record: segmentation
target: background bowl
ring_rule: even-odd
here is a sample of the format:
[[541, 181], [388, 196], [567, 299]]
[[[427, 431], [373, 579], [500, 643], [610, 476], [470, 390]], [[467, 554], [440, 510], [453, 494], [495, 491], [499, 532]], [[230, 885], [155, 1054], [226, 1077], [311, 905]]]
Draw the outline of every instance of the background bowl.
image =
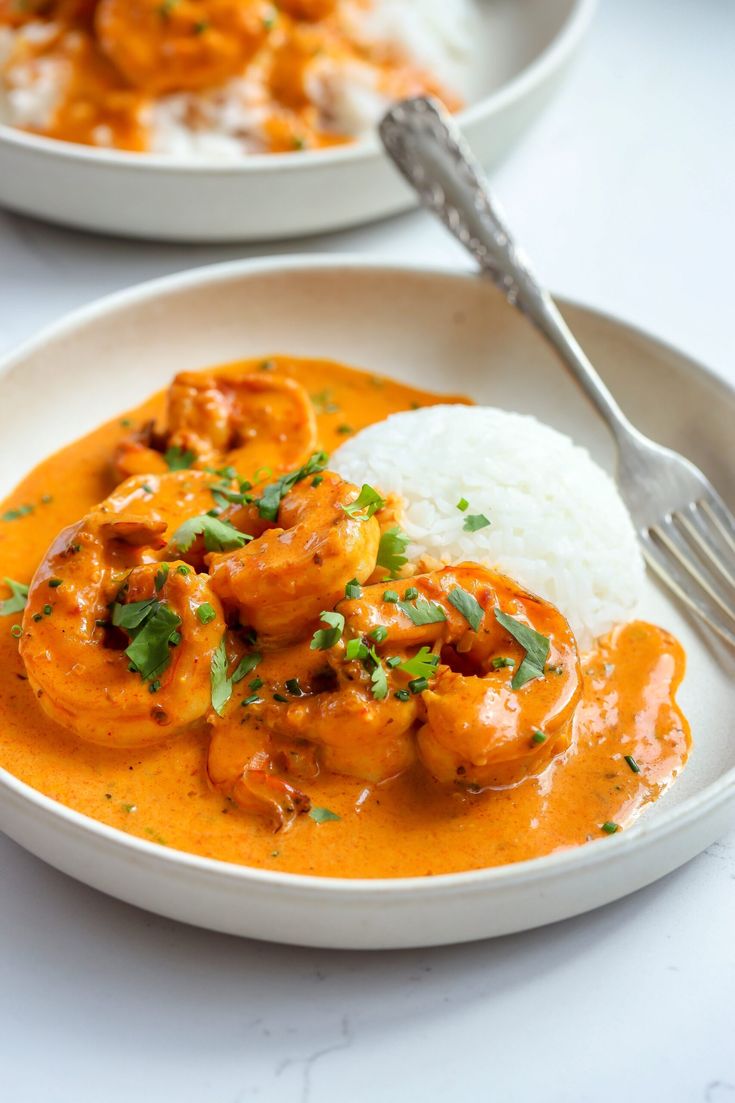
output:
[[[0, 494], [6, 494], [26, 470], [54, 450], [168, 383], [174, 372], [238, 358], [281, 352], [338, 359], [438, 391], [465, 392], [480, 401], [532, 413], [573, 436], [608, 467], [612, 457], [607, 433], [531, 326], [486, 282], [471, 276], [329, 257], [279, 259], [221, 265], [163, 279], [103, 300], [47, 331], [0, 366]], [[252, 869], [196, 857], [134, 838], [65, 808], [0, 770], [0, 828], [23, 846], [60, 869], [113, 896], [177, 919], [229, 933], [308, 945], [351, 948], [389, 948], [457, 942], [524, 929], [567, 917], [620, 897], [662, 876], [710, 844], [730, 824], [735, 796], [735, 747], [730, 716], [734, 656], [715, 649], [650, 582], [642, 614], [672, 630], [686, 646], [689, 668], [679, 698], [692, 726], [694, 745], [688, 766], [672, 789], [629, 831], [538, 860], [468, 873], [393, 880], [331, 880]], [[645, 431], [694, 458], [735, 506], [735, 482], [731, 442], [735, 392], [666, 346], [598, 313], [566, 305], [564, 312], [619, 400]]]
[[[386, 160], [374, 136], [352, 145], [306, 153], [247, 156], [240, 162], [193, 161], [99, 149], [45, 139], [0, 124], [0, 203], [14, 210], [80, 228], [156, 240], [208, 242], [284, 238], [337, 229], [398, 212], [413, 205], [413, 195]], [[464, 130], [479, 158], [489, 166], [500, 159], [547, 102], [577, 48], [591, 19], [596, 0], [478, 0], [480, 32], [470, 77], [473, 104], [459, 116]]]

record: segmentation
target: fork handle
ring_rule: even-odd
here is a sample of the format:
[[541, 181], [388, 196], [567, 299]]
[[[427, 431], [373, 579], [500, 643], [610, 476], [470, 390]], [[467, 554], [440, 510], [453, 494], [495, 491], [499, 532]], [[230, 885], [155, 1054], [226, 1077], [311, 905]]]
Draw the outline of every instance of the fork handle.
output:
[[528, 260], [506, 226], [498, 202], [492, 197], [486, 180], [451, 116], [435, 99], [418, 97], [400, 102], [385, 115], [380, 125], [380, 134], [387, 152], [417, 194], [423, 206], [437, 214], [457, 240], [467, 249], [512, 305], [526, 314], [551, 344], [618, 440], [635, 432], [570, 330], [548, 292], [541, 285], [531, 270]]

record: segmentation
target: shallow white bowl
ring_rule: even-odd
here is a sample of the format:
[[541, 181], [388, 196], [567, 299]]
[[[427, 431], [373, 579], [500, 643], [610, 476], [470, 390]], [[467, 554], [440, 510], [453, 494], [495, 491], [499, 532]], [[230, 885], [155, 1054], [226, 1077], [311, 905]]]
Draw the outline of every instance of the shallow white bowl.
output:
[[[337, 229], [398, 212], [413, 205], [414, 198], [372, 137], [353, 145], [305, 153], [249, 156], [238, 162], [193, 161], [99, 149], [40, 138], [0, 124], [0, 203], [14, 210], [80, 228], [142, 238], [178, 241], [227, 241], [284, 238]], [[480, 30], [470, 78], [471, 106], [460, 115], [461, 124], [479, 158], [489, 166], [501, 158], [547, 102], [583, 37], [595, 7], [595, 0], [477, 0]]]
[[[487, 283], [471, 276], [329, 257], [321, 259], [279, 259], [215, 266], [157, 281], [101, 301], [52, 328], [0, 365], [0, 495], [45, 455], [165, 385], [175, 371], [238, 358], [281, 352], [334, 358], [440, 391], [464, 391], [479, 401], [531, 412], [583, 442], [607, 466], [612, 454], [603, 429], [534, 331]], [[391, 948], [456, 942], [521, 930], [580, 913], [642, 887], [694, 856], [729, 826], [735, 803], [735, 747], [730, 716], [734, 658], [714, 650], [651, 583], [642, 613], [677, 633], [688, 651], [688, 674], [679, 697], [692, 724], [694, 745], [690, 763], [671, 791], [630, 830], [563, 853], [502, 868], [428, 878], [361, 881], [319, 879], [246, 868], [195, 857], [128, 836], [61, 806], [0, 770], [0, 828], [26, 848], [67, 873], [118, 898], [180, 920], [230, 933], [307, 945], [350, 948]], [[735, 479], [731, 443], [735, 393], [708, 373], [665, 346], [617, 322], [582, 308], [567, 306], [564, 313], [621, 402], [647, 432], [692, 456], [735, 505]]]

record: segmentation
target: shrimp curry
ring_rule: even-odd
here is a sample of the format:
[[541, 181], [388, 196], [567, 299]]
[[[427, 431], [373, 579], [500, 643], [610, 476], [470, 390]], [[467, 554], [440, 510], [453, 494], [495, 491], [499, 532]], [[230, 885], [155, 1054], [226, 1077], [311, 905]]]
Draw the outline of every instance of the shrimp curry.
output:
[[369, 484], [354, 486], [329, 469], [329, 454], [346, 436], [397, 411], [440, 401], [439, 397], [334, 363], [279, 357], [177, 376], [169, 389], [42, 462], [0, 508], [0, 765], [39, 791], [99, 821], [161, 845], [244, 865], [327, 876], [365, 877], [429, 875], [515, 862], [616, 834], [664, 790], [686, 760], [690, 734], [674, 697], [685, 667], [682, 649], [668, 633], [644, 622], [623, 624], [583, 655], [562, 613], [512, 580], [476, 563], [409, 562], [399, 502]]

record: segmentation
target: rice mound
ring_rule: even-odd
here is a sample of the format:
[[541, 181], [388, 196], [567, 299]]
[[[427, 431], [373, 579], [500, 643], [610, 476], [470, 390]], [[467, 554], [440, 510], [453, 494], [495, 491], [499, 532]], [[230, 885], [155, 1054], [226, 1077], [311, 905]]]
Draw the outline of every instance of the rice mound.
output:
[[[413, 562], [426, 555], [449, 564], [472, 560], [504, 572], [563, 611], [583, 648], [633, 614], [642, 594], [644, 566], [631, 520], [612, 479], [571, 439], [532, 417], [488, 407], [441, 405], [396, 414], [359, 432], [334, 453], [329, 467], [357, 485], [367, 482], [384, 492], [400, 495], [404, 509], [401, 524], [411, 541], [407, 553]], [[492, 524], [473, 532], [463, 529], [466, 517], [484, 513]], [[457, 507], [462, 497], [470, 504], [465, 512]]]

